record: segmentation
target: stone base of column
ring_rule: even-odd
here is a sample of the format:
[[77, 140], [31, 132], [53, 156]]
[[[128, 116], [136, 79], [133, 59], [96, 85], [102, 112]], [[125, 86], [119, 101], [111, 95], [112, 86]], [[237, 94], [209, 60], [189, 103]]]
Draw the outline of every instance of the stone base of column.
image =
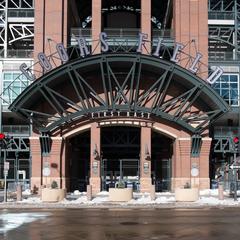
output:
[[92, 187], [92, 195], [94, 196], [101, 191], [101, 178], [99, 177], [91, 177], [89, 180], [89, 182]]
[[140, 192], [146, 192], [150, 193], [152, 188], [152, 179], [150, 178], [140, 178]]
[[62, 180], [62, 188], [67, 190], [69, 193], [70, 189], [70, 178], [67, 178], [63, 177]]
[[185, 183], [189, 183], [192, 188], [199, 188], [200, 190], [203, 189], [209, 189], [210, 187], [210, 179], [208, 178], [176, 178], [172, 178], [171, 181], [172, 185], [171, 190], [173, 191], [177, 188], [185, 188], [183, 187], [187, 184]]

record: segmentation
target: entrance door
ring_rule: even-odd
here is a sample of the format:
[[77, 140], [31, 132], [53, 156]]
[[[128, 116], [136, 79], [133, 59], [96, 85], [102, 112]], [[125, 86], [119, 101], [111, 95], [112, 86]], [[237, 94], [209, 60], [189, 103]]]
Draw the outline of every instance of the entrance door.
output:
[[112, 127], [102, 127], [101, 132], [101, 146], [102, 160], [101, 169], [102, 189], [107, 191], [109, 187], [115, 187], [116, 183], [122, 180], [127, 187], [133, 187], [134, 190], [138, 190], [139, 180], [139, 169], [140, 139], [140, 128], [135, 127], [117, 126]]
[[140, 170], [139, 159], [103, 159], [102, 162], [101, 166], [102, 190], [107, 191], [111, 187], [115, 187], [118, 182], [120, 181], [124, 183], [126, 187], [133, 188], [134, 191], [138, 191], [139, 189]]
[[152, 132], [152, 152], [151, 150], [152, 156], [151, 173], [152, 177], [152, 181], [155, 186], [155, 188], [156, 192], [171, 191], [171, 187], [172, 167], [173, 143], [173, 140], [157, 132], [153, 131]]

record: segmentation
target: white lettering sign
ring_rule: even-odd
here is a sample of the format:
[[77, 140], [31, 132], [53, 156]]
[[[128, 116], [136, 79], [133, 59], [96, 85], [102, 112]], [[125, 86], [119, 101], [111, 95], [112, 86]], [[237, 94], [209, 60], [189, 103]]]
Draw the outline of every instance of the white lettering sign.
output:
[[137, 51], [138, 53], [142, 53], [142, 47], [145, 43], [146, 39], [147, 41], [148, 35], [144, 33], [139, 33], [138, 46]]
[[85, 38], [81, 37], [79, 37], [78, 39], [77, 37], [78, 45], [79, 45], [80, 53], [81, 57], [84, 57], [90, 54], [89, 50], [87, 46]]
[[[80, 56], [84, 58], [85, 57], [90, 54], [89, 48], [88, 48], [86, 40], [84, 37], [77, 38], [78, 45], [80, 52]], [[49, 60], [44, 53], [39, 53], [38, 56], [39, 62], [42, 67], [45, 71], [49, 71], [53, 68]], [[59, 56], [63, 63], [67, 62], [69, 59], [69, 55], [61, 42], [56, 45], [56, 49]], [[184, 45], [180, 43], [176, 43], [174, 50], [173, 48], [173, 53], [170, 59], [171, 62], [178, 63], [179, 61], [179, 55], [183, 49]], [[211, 84], [215, 83], [219, 77], [223, 74], [223, 70], [217, 66], [213, 73], [210, 74], [207, 79], [207, 82]], [[109, 52], [109, 45], [107, 39], [107, 34], [104, 32], [100, 32], [99, 39], [101, 44], [101, 48], [102, 52]], [[138, 42], [138, 46], [135, 52], [142, 53], [142, 49], [148, 39], [148, 35], [144, 33], [139, 33]], [[202, 54], [198, 52], [195, 57], [190, 66], [188, 70], [196, 74], [198, 70], [199, 70], [197, 66], [202, 58]], [[26, 64], [24, 63], [20, 65], [20, 70], [28, 80], [32, 81], [36, 79], [35, 75], [31, 73]], [[159, 58], [163, 58], [160, 56], [161, 48], [163, 45], [164, 47], [163, 40], [159, 37], [156, 48], [152, 55]]]

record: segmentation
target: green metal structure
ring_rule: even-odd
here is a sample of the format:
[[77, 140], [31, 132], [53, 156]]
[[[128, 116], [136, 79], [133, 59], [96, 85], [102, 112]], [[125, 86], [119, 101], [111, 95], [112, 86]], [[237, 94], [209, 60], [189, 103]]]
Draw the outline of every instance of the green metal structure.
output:
[[203, 80], [181, 67], [169, 61], [146, 55], [131, 53], [118, 54], [102, 54], [80, 59], [78, 58], [63, 65], [47, 73], [32, 83], [11, 105], [9, 109], [25, 118], [29, 119], [41, 132], [50, 132], [60, 127], [80, 119], [81, 118], [91, 118], [92, 114], [99, 112], [118, 112], [146, 113], [153, 118], [159, 118], [173, 122], [192, 133], [200, 134], [208, 127], [211, 122], [215, 120], [229, 110], [229, 107], [223, 99]]

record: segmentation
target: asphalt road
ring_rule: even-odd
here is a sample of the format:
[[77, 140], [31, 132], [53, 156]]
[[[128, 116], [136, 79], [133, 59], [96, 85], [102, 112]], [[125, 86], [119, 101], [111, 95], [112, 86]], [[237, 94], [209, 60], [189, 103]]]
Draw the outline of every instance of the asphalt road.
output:
[[10, 211], [4, 210], [0, 210], [0, 239], [9, 240], [100, 240], [161, 240], [176, 239], [193, 240], [203, 239], [211, 240], [215, 239], [220, 240], [236, 240], [240, 238], [240, 209], [236, 208], [215, 209], [202, 208], [204, 209], [152, 209], [146, 210], [142, 209], [85, 209], [37, 210], [33, 211], [27, 210]]

